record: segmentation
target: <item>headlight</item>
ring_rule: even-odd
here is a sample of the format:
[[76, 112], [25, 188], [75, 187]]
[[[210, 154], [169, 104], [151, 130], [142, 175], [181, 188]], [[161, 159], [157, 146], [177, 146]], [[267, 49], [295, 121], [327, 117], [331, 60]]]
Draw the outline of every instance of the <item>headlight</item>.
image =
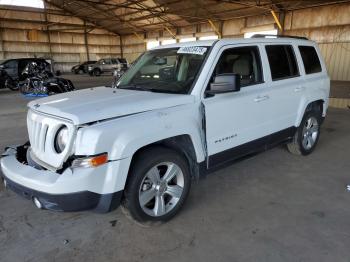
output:
[[55, 137], [54, 146], [57, 153], [59, 153], [63, 152], [68, 142], [68, 130], [67, 126], [63, 126], [58, 129], [58, 130]]

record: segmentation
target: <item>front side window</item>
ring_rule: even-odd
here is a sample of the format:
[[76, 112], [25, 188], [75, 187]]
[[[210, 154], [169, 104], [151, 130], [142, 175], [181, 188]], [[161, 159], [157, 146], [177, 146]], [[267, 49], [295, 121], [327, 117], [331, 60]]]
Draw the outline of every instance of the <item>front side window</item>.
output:
[[295, 56], [292, 45], [268, 45], [264, 48], [266, 48], [267, 55], [270, 67], [272, 80], [274, 81], [299, 76], [299, 73]]
[[117, 88], [124, 89], [131, 89], [158, 92], [188, 94], [198, 74], [210, 47], [184, 47], [150, 50], [143, 54], [135, 63], [121, 78], [117, 84]]
[[310, 74], [317, 73], [322, 71], [320, 61], [316, 51], [314, 47], [310, 46], [299, 46], [299, 50], [302, 58], [306, 74]]
[[4, 65], [4, 66], [9, 69], [13, 69], [17, 68], [18, 62], [18, 60], [11, 60], [2, 64]]
[[257, 47], [253, 46], [254, 47], [245, 47], [228, 49], [224, 51], [221, 55], [217, 64], [214, 73], [213, 77], [220, 74], [231, 73], [238, 74], [241, 80], [241, 86], [246, 86], [256, 84], [262, 82], [262, 75], [260, 55]]

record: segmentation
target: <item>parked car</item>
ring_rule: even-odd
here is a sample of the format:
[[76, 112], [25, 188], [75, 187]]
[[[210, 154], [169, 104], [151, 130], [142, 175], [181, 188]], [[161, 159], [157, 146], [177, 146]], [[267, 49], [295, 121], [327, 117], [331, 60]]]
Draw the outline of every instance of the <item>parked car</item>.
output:
[[162, 46], [145, 52], [132, 67], [119, 80], [116, 88], [103, 87], [81, 90], [30, 102], [27, 119], [29, 142], [21, 146], [9, 146], [1, 159], [1, 167], [5, 184], [9, 188], [33, 201], [38, 208], [67, 211], [91, 209], [101, 212], [107, 212], [116, 208], [122, 200], [134, 219], [141, 221], [166, 221], [178, 213], [184, 204], [191, 188], [191, 180], [244, 156], [284, 143], [292, 154], [307, 155], [313, 152], [319, 139], [321, 125], [325, 117], [329, 99], [330, 81], [320, 51], [315, 42], [294, 38], [254, 38], [250, 39], [224, 39], [216, 41], [203, 41]]
[[16, 59], [10, 59], [3, 61], [0, 65], [0, 88], [9, 88], [12, 90], [18, 90], [18, 82], [23, 80], [27, 77], [25, 76], [27, 75], [23, 74], [23, 70], [27, 67], [28, 64], [33, 62], [43, 64], [45, 68], [46, 67], [48, 71], [52, 72], [52, 67], [50, 63], [48, 63], [45, 59], [35, 58], [20, 58]]
[[89, 73], [88, 72], [88, 67], [96, 63], [98, 61], [88, 61], [81, 63], [72, 67], [71, 72], [77, 74]]
[[114, 70], [116, 69], [120, 71], [125, 71], [128, 69], [129, 65], [126, 59], [122, 58], [108, 58], [106, 59], [100, 59], [99, 61], [92, 65], [88, 66], [88, 71], [91, 76], [99, 76], [104, 73], [108, 73], [113, 74]]

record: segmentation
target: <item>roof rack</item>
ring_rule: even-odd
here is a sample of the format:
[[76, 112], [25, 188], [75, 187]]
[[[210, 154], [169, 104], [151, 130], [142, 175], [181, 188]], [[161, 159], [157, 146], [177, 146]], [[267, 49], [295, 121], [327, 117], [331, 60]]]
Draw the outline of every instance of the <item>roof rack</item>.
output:
[[299, 36], [282, 35], [277, 35], [261, 34], [254, 34], [254, 35], [250, 37], [253, 38], [292, 38], [297, 39], [308, 40], [308, 38]]

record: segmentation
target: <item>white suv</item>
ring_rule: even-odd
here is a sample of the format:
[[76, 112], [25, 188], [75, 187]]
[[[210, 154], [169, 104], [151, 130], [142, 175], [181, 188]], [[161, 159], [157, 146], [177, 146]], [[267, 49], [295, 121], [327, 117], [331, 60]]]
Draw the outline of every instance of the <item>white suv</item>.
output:
[[134, 218], [140, 221], [165, 221], [174, 216], [182, 207], [189, 193], [191, 180], [220, 166], [251, 153], [284, 143], [293, 154], [306, 155], [313, 151], [319, 138], [321, 124], [326, 114], [330, 85], [330, 81], [318, 47], [314, 42], [295, 38], [254, 38], [250, 39], [228, 39], [177, 44], [159, 47], [144, 53], [133, 66], [121, 77], [116, 88], [97, 87], [40, 99], [30, 103], [27, 119], [29, 142], [21, 146], [8, 147], [1, 159], [3, 178], [7, 187], [31, 200], [40, 208], [68, 211], [94, 209], [100, 212], [108, 212], [117, 207], [122, 200]]

